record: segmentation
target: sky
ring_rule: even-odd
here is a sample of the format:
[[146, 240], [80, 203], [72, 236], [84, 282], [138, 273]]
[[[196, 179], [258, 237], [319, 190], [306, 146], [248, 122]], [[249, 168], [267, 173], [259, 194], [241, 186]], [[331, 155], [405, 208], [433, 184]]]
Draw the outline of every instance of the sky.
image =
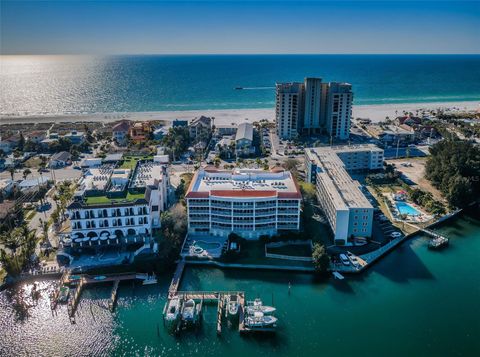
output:
[[0, 54], [179, 54], [330, 53], [396, 53], [480, 53], [480, 1], [325, 1], [189, 1], [117, 1], [113, 0], [93, 1], [46, 1], [0, 0]]

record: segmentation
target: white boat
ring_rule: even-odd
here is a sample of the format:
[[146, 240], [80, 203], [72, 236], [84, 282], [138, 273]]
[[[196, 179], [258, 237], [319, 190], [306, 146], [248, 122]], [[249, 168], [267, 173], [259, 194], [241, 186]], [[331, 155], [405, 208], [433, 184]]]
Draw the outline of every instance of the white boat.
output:
[[340, 272], [335, 271], [331, 273], [334, 275], [333, 276], [337, 279], [342, 280], [344, 279], [344, 276], [339, 273]]
[[142, 285], [146, 285], [157, 284], [157, 279], [154, 273], [153, 275], [149, 276], [145, 279], [143, 281]]
[[239, 304], [237, 295], [229, 295], [227, 298], [227, 315], [231, 315], [233, 316], [237, 315], [239, 307]]
[[261, 328], [276, 327], [275, 323], [279, 320], [275, 317], [270, 315], [265, 315], [261, 312], [256, 312], [252, 315], [247, 317], [245, 321], [245, 323], [246, 327], [251, 328]]
[[183, 304], [182, 311], [182, 319], [185, 321], [194, 321], [195, 317], [195, 302], [193, 299], [189, 299]]
[[180, 302], [179, 298], [175, 297], [170, 300], [167, 309], [165, 316], [166, 321], [175, 321], [178, 319], [180, 311]]
[[247, 305], [246, 310], [247, 314], [252, 314], [252, 315], [257, 312], [260, 312], [264, 314], [270, 314], [276, 311], [276, 308], [269, 306], [263, 305], [263, 303], [260, 299], [256, 298], [253, 302], [248, 302]]

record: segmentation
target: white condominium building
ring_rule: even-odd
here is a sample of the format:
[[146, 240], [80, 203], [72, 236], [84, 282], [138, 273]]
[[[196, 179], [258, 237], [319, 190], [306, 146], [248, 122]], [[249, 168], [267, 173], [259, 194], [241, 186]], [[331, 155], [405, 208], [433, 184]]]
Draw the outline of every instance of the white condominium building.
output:
[[188, 229], [190, 234], [208, 234], [226, 237], [233, 232], [247, 239], [257, 239], [263, 235], [273, 235], [282, 230], [298, 230], [300, 223], [300, 203], [302, 197], [298, 186], [290, 172], [279, 169], [268, 171], [240, 169], [242, 170], [226, 171], [208, 167], [196, 172], [188, 189], [185, 198], [187, 203], [188, 217]]
[[100, 167], [88, 169], [79, 182], [79, 189], [75, 194], [74, 201], [68, 206], [68, 210], [71, 226], [71, 233], [72, 243], [84, 243], [80, 246], [96, 246], [104, 244], [122, 244], [136, 242], [151, 236], [154, 230], [160, 228], [160, 213], [167, 208], [167, 199], [168, 177], [165, 165], [150, 161], [138, 161], [134, 169], [124, 168], [119, 165], [104, 165]]
[[277, 135], [282, 138], [292, 138], [297, 136], [301, 123], [303, 120], [303, 97], [304, 87], [303, 83], [294, 82], [288, 83], [276, 84], [276, 121]]
[[383, 167], [383, 150], [373, 145], [358, 145], [356, 146], [345, 146], [310, 148], [306, 149], [306, 163], [307, 179], [316, 185], [317, 197], [333, 231], [335, 244], [340, 245], [351, 245], [351, 237], [370, 237], [372, 233], [373, 207], [360, 189], [361, 185], [358, 181], [352, 179], [347, 171], [377, 170]]
[[[293, 138], [299, 134], [305, 135], [320, 134], [327, 134], [334, 138], [343, 140], [348, 139], [349, 135], [352, 110], [353, 95], [350, 84], [346, 83], [329, 82], [324, 82], [319, 78], [305, 78], [304, 84], [296, 82], [292, 83], [276, 83], [276, 116], [277, 134], [282, 138], [286, 139]], [[294, 95], [296, 99], [294, 103], [290, 96]], [[294, 110], [290, 107], [295, 104]]]

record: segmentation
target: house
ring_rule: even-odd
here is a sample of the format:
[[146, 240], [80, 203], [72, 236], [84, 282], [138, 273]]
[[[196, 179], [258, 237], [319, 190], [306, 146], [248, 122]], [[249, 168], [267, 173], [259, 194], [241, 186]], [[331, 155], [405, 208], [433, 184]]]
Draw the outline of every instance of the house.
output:
[[1, 150], [5, 153], [11, 153], [18, 145], [20, 140], [20, 136], [18, 135], [12, 135], [4, 138], [0, 138], [0, 150]]
[[125, 120], [122, 121], [113, 126], [112, 131], [112, 139], [117, 143], [120, 145], [125, 145], [127, 142], [127, 136], [129, 132], [130, 126], [130, 122]]
[[415, 140], [415, 131], [411, 128], [407, 126], [409, 128], [408, 130], [403, 127], [396, 126], [390, 125], [378, 135], [378, 139], [382, 141], [383, 143], [388, 144], [406, 143], [411, 142]]
[[115, 164], [121, 161], [123, 157], [123, 154], [121, 153], [114, 153], [112, 154], [108, 154], [102, 161], [103, 164]]
[[208, 117], [202, 116], [201, 117], [195, 118], [190, 122], [189, 127], [190, 139], [196, 140], [207, 141], [210, 136], [212, 128], [212, 119]]
[[421, 124], [422, 120], [422, 119], [418, 117], [407, 116], [403, 116], [401, 117], [397, 117], [396, 120], [397, 124], [400, 125], [406, 124], [407, 125], [412, 126], [416, 125]]
[[175, 119], [172, 123], [172, 127], [186, 127], [188, 126], [188, 122], [187, 120], [183, 120]]
[[166, 127], [159, 127], [161, 128], [156, 128], [153, 132], [153, 136], [154, 140], [160, 140], [167, 134], [169, 129]]
[[71, 164], [71, 160], [72, 156], [69, 152], [63, 151], [52, 155], [48, 166], [51, 168], [59, 168], [64, 167], [69, 164]]
[[3, 196], [7, 196], [11, 194], [13, 190], [15, 183], [13, 180], [9, 179], [0, 179], [0, 192]]
[[231, 136], [231, 137], [224, 136], [215, 146], [215, 150], [218, 155], [224, 159], [230, 159], [234, 157], [234, 149], [233, 151], [235, 139]]
[[33, 131], [28, 135], [27, 139], [31, 142], [38, 144], [42, 142], [46, 137], [46, 136], [45, 132], [41, 131]]
[[21, 181], [18, 185], [19, 189], [25, 194], [26, 193], [30, 193], [35, 191], [41, 187], [46, 187], [48, 183], [48, 178], [44, 176], [40, 176], [35, 178]]
[[216, 125], [215, 127], [215, 131], [218, 136], [226, 136], [235, 135], [237, 131], [238, 128], [236, 123], [230, 123], [232, 124]]
[[251, 154], [255, 153], [255, 149], [252, 144], [253, 144], [253, 126], [250, 122], [245, 122], [238, 125], [238, 129], [235, 138], [235, 151], [237, 156], [247, 156]]
[[136, 143], [142, 142], [150, 139], [150, 135], [152, 130], [151, 125], [149, 122], [135, 122], [129, 129], [129, 135], [131, 140]]
[[73, 130], [73, 131], [70, 132], [64, 135], [63, 137], [70, 140], [72, 144], [78, 145], [83, 143], [85, 140], [85, 133], [83, 132]]
[[80, 166], [82, 168], [91, 168], [98, 167], [102, 165], [102, 158], [86, 158], [81, 161]]

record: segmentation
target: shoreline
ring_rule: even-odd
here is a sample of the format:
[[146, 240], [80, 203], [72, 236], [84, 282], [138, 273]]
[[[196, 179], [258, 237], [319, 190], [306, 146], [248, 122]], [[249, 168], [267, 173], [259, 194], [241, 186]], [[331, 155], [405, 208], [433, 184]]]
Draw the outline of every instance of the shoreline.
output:
[[[9, 124], [40, 123], [85, 122], [100, 122], [105, 123], [112, 122], [124, 119], [140, 121], [152, 121], [157, 120], [170, 122], [176, 119], [192, 119], [201, 115], [215, 117], [215, 124], [222, 125], [241, 122], [246, 119], [250, 121], [258, 121], [262, 119], [274, 120], [274, 108], [252, 109], [216, 109], [173, 111], [129, 112], [103, 113], [50, 115], [14, 116], [0, 116], [0, 125]], [[360, 105], [353, 105], [353, 113], [352, 118], [368, 118], [375, 122], [384, 121], [386, 116], [393, 118], [397, 116], [402, 115], [403, 111], [412, 112], [427, 110], [447, 109], [474, 110], [480, 109], [480, 100], [476, 101], [438, 102]]]

